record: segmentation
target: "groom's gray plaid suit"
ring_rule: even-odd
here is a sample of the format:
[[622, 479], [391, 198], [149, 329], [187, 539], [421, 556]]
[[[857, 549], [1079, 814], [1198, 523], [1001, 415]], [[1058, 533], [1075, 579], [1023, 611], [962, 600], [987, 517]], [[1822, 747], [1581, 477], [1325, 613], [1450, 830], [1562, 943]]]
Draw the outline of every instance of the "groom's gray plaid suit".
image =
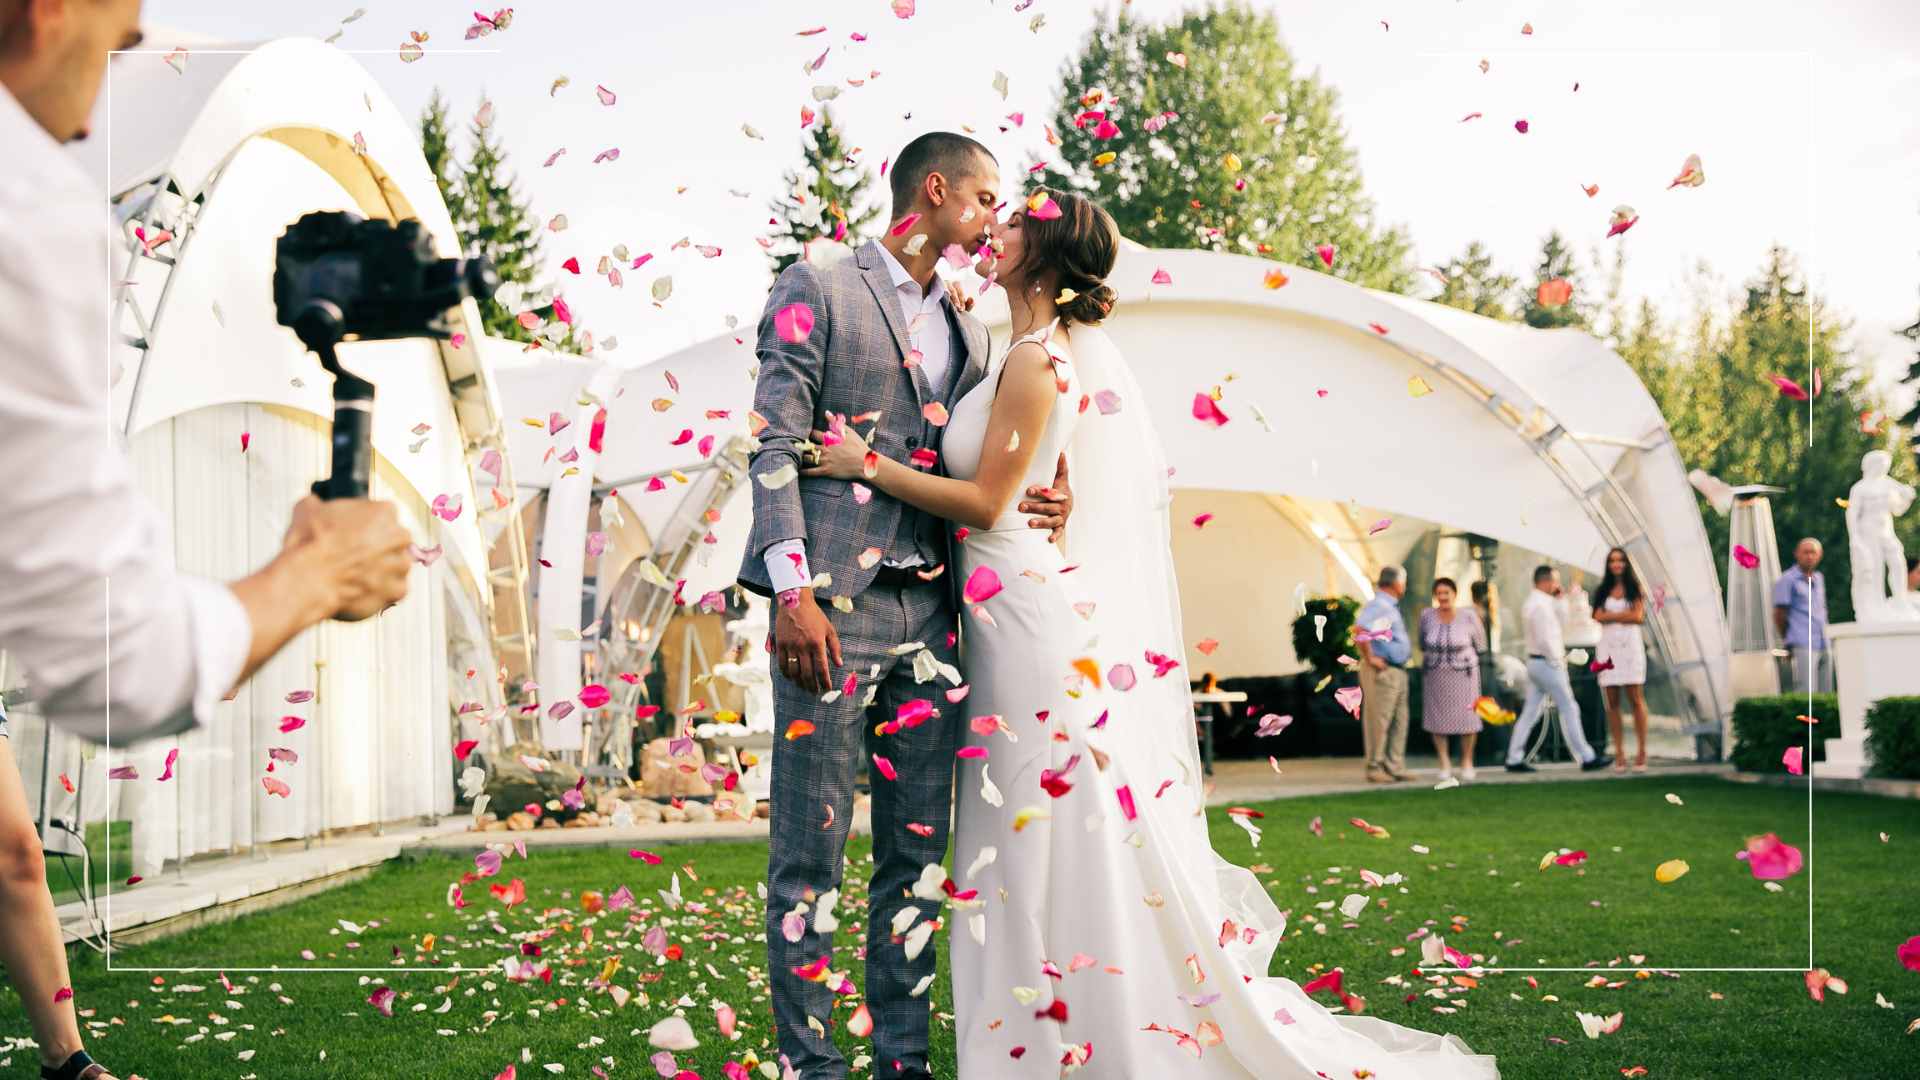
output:
[[[895, 645], [920, 640], [940, 662], [955, 664], [955, 573], [946, 573], [932, 585], [910, 588], [873, 584], [877, 566], [860, 566], [861, 553], [875, 547], [890, 557], [933, 548], [931, 563], [947, 560], [949, 529], [878, 491], [862, 506], [845, 480], [808, 477], [769, 489], [760, 478], [798, 461], [798, 444], [832, 412], [847, 417], [880, 413], [870, 444], [875, 451], [906, 463], [917, 450], [939, 451], [942, 428], [927, 421], [922, 408], [934, 399], [950, 406], [985, 375], [989, 335], [978, 321], [943, 304], [951, 343], [947, 394], [935, 399], [918, 364], [908, 366], [909, 336], [882, 250], [871, 242], [849, 258], [824, 266], [797, 263], [779, 275], [758, 327], [755, 411], [767, 421], [751, 463], [754, 521], [739, 581], [758, 594], [771, 592], [762, 554], [777, 540], [804, 538], [811, 570], [833, 578], [819, 601], [839, 637], [844, 664], [831, 672], [837, 690], [850, 672], [859, 678], [853, 693], [825, 704], [776, 672], [767, 926], [769, 972], [779, 1047], [806, 1080], [843, 1080], [849, 1068], [831, 1039], [813, 1031], [811, 1017], [830, 1033], [849, 1012], [834, 1013], [834, 992], [793, 972], [831, 954], [832, 938], [813, 929], [818, 895], [840, 887], [857, 770], [879, 754], [898, 772], [892, 781], [871, 766], [874, 863], [866, 944], [866, 999], [874, 1024], [875, 1075], [883, 1079], [926, 1067], [930, 1000], [915, 988], [934, 974], [936, 945], [929, 944], [911, 961], [891, 928], [923, 866], [943, 860], [948, 838], [952, 776], [961, 712], [941, 696], [947, 682], [915, 683], [911, 658], [889, 654]], [[942, 715], [887, 736], [873, 732], [861, 703], [877, 683], [876, 705], [888, 720], [907, 701], [930, 698]], [[774, 316], [795, 303], [808, 305], [816, 322], [806, 341], [789, 344], [775, 331]], [[782, 923], [802, 901], [810, 905], [798, 941], [789, 942]], [[799, 718], [815, 724], [814, 732], [789, 741], [785, 732]], [[921, 921], [939, 916], [939, 904], [914, 900]], [[841, 613], [826, 601], [834, 595], [851, 597], [853, 611]], [[831, 961], [836, 972], [849, 968], [845, 950]]]

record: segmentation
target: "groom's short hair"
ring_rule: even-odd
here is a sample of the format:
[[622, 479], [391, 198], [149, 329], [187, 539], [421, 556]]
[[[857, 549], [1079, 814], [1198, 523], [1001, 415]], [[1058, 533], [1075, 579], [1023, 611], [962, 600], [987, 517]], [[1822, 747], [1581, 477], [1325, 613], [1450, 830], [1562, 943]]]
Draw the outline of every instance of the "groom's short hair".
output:
[[913, 204], [928, 175], [937, 171], [950, 181], [974, 174], [976, 162], [980, 157], [997, 164], [997, 160], [987, 147], [972, 138], [956, 133], [937, 131], [918, 136], [900, 151], [893, 165], [890, 178], [894, 216], [898, 216]]

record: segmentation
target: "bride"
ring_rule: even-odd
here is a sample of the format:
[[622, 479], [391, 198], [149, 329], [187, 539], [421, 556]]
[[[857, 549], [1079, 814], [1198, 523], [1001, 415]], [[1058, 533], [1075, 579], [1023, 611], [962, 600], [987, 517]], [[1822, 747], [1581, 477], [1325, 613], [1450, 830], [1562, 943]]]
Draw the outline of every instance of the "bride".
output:
[[[866, 444], [850, 424], [814, 440], [830, 443], [814, 473], [866, 482], [950, 522], [957, 539], [954, 571], [966, 582], [961, 654], [971, 690], [958, 707], [968, 719], [957, 787], [951, 962], [960, 1077], [1207, 1078], [1403, 1078], [1413, 1080], [1498, 1077], [1492, 1057], [1472, 1054], [1461, 1041], [1361, 1016], [1334, 1015], [1289, 980], [1267, 974], [1285, 922], [1253, 874], [1215, 854], [1208, 839], [1170, 545], [1168, 470], [1136, 381], [1099, 323], [1113, 310], [1114, 293], [1103, 281], [1117, 258], [1119, 234], [1106, 211], [1072, 193], [1043, 190], [995, 230], [999, 275], [1010, 305], [1014, 341], [1000, 365], [954, 406], [943, 439], [945, 477], [880, 457], [869, 475]], [[1074, 513], [1062, 551], [1010, 507], [1017, 491], [1048, 483], [1063, 449], [1074, 480]]]

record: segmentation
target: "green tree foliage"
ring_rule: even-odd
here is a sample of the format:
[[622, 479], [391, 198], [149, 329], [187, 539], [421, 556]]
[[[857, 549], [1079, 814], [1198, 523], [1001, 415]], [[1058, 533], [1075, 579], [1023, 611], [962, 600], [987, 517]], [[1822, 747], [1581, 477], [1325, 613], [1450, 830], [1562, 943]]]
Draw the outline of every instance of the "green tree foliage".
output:
[[[1538, 328], [1576, 327], [1591, 330], [1594, 299], [1586, 294], [1584, 277], [1575, 265], [1574, 254], [1558, 230], [1552, 230], [1543, 241], [1541, 257], [1532, 280], [1524, 287], [1521, 298], [1522, 319], [1529, 325]], [[1556, 279], [1565, 279], [1572, 287], [1571, 299], [1566, 304], [1550, 307], [1541, 303], [1538, 294], [1538, 285]]]
[[[529, 343], [536, 335], [519, 323], [519, 311], [530, 310], [550, 323], [556, 315], [550, 297], [532, 305], [527, 298], [540, 295], [535, 283], [542, 268], [541, 223], [519, 190], [506, 152], [491, 125], [470, 120], [466, 134], [471, 151], [463, 164], [452, 148], [447, 103], [436, 90], [421, 116], [422, 150], [445, 199], [464, 251], [488, 258], [500, 276], [501, 287], [496, 297], [479, 303], [484, 330], [492, 335]], [[557, 340], [543, 335], [540, 340], [563, 351], [574, 351], [572, 327]]]
[[[1861, 412], [1881, 409], [1843, 342], [1849, 326], [1806, 289], [1790, 254], [1776, 246], [1727, 317], [1699, 310], [1684, 341], [1673, 340], [1650, 304], [1641, 304], [1618, 349], [1640, 376], [1664, 414], [1684, 463], [1732, 484], [1767, 483], [1787, 489], [1773, 500], [1774, 520], [1783, 557], [1803, 535], [1822, 541], [1831, 621], [1851, 620], [1850, 565], [1843, 509], [1837, 502], [1860, 476], [1859, 460], [1867, 450], [1888, 447], [1889, 433], [1863, 431]], [[1728, 521], [1701, 501], [1702, 516], [1724, 581], [1729, 540]], [[1783, 394], [1771, 377], [1782, 374], [1809, 391], [1809, 340], [1813, 367], [1821, 373], [1821, 392], [1808, 403]], [[1909, 455], [1896, 455], [1895, 476], [1914, 483], [1914, 463]], [[1910, 547], [1920, 535], [1911, 519], [1901, 522]]]
[[838, 236], [851, 247], [868, 238], [883, 212], [880, 203], [869, 204], [868, 193], [873, 178], [866, 166], [852, 164], [841, 132], [830, 110], [823, 109], [818, 123], [809, 132], [803, 147], [804, 163], [799, 170], [785, 173], [786, 195], [773, 203], [771, 208], [781, 223], [769, 252], [776, 275], [798, 259], [805, 244], [817, 238]]
[[423, 154], [453, 220], [457, 223], [470, 216], [464, 205], [464, 189], [460, 182], [460, 168], [452, 146], [452, 131], [449, 121], [448, 103], [436, 85], [421, 117], [421, 146]]
[[[1235, 3], [1190, 12], [1164, 27], [1138, 22], [1123, 8], [1113, 20], [1101, 19], [1062, 71], [1062, 88], [1052, 127], [1060, 138], [1068, 185], [1096, 199], [1113, 215], [1123, 235], [1151, 247], [1208, 249], [1268, 257], [1320, 269], [1315, 247], [1328, 242], [1337, 248], [1332, 274], [1372, 287], [1405, 292], [1412, 283], [1408, 237], [1400, 227], [1377, 227], [1355, 157], [1336, 114], [1337, 94], [1311, 74], [1298, 73], [1272, 14]], [[1105, 111], [1119, 133], [1103, 140], [1088, 111]], [[1082, 97], [1098, 89], [1106, 96], [1091, 105]], [[1116, 155], [1109, 165], [1094, 164], [1107, 151]], [[1184, 67], [1167, 57], [1184, 56]]]
[[1518, 280], [1511, 275], [1501, 273], [1493, 266], [1493, 255], [1476, 239], [1469, 244], [1465, 251], [1440, 267], [1446, 278], [1433, 301], [1505, 322], [1515, 319], [1519, 288]]

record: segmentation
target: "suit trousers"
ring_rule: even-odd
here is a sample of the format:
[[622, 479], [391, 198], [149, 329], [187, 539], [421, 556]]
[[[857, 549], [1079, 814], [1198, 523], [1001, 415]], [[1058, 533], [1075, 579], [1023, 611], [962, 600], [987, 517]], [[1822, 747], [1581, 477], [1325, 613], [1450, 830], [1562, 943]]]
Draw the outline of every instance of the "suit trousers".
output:
[[[914, 657], [892, 655], [895, 645], [918, 641], [940, 662], [956, 666], [956, 617], [949, 590], [944, 583], [904, 588], [874, 584], [853, 597], [851, 613], [822, 607], [839, 639], [844, 666], [833, 665], [833, 686], [839, 690], [850, 671], [860, 678], [853, 692], [824, 703], [778, 673], [774, 674], [776, 733], [773, 754], [766, 933], [770, 983], [779, 1050], [804, 1080], [846, 1080], [849, 1066], [832, 1039], [836, 994], [825, 984], [794, 972], [827, 957], [832, 968], [844, 972], [854, 944], [835, 954], [833, 937], [814, 928], [820, 895], [841, 887], [858, 771], [865, 765], [870, 775], [873, 864], [865, 955], [865, 998], [873, 1023], [874, 1076], [882, 1080], [927, 1067], [931, 999], [914, 989], [935, 973], [936, 943], [909, 959], [891, 924], [926, 865], [942, 863], [948, 843], [954, 763], [963, 711], [945, 700], [946, 679], [915, 682]], [[875, 703], [888, 721], [914, 699], [932, 700], [935, 713], [919, 725], [883, 735], [876, 732], [861, 704], [876, 685]], [[785, 933], [788, 914], [802, 903], [809, 905], [794, 942]], [[813, 732], [788, 740], [788, 727], [802, 718], [814, 725]], [[876, 755], [889, 761], [897, 777], [890, 780], [873, 762]], [[921, 920], [938, 915], [937, 906], [920, 902]]]

